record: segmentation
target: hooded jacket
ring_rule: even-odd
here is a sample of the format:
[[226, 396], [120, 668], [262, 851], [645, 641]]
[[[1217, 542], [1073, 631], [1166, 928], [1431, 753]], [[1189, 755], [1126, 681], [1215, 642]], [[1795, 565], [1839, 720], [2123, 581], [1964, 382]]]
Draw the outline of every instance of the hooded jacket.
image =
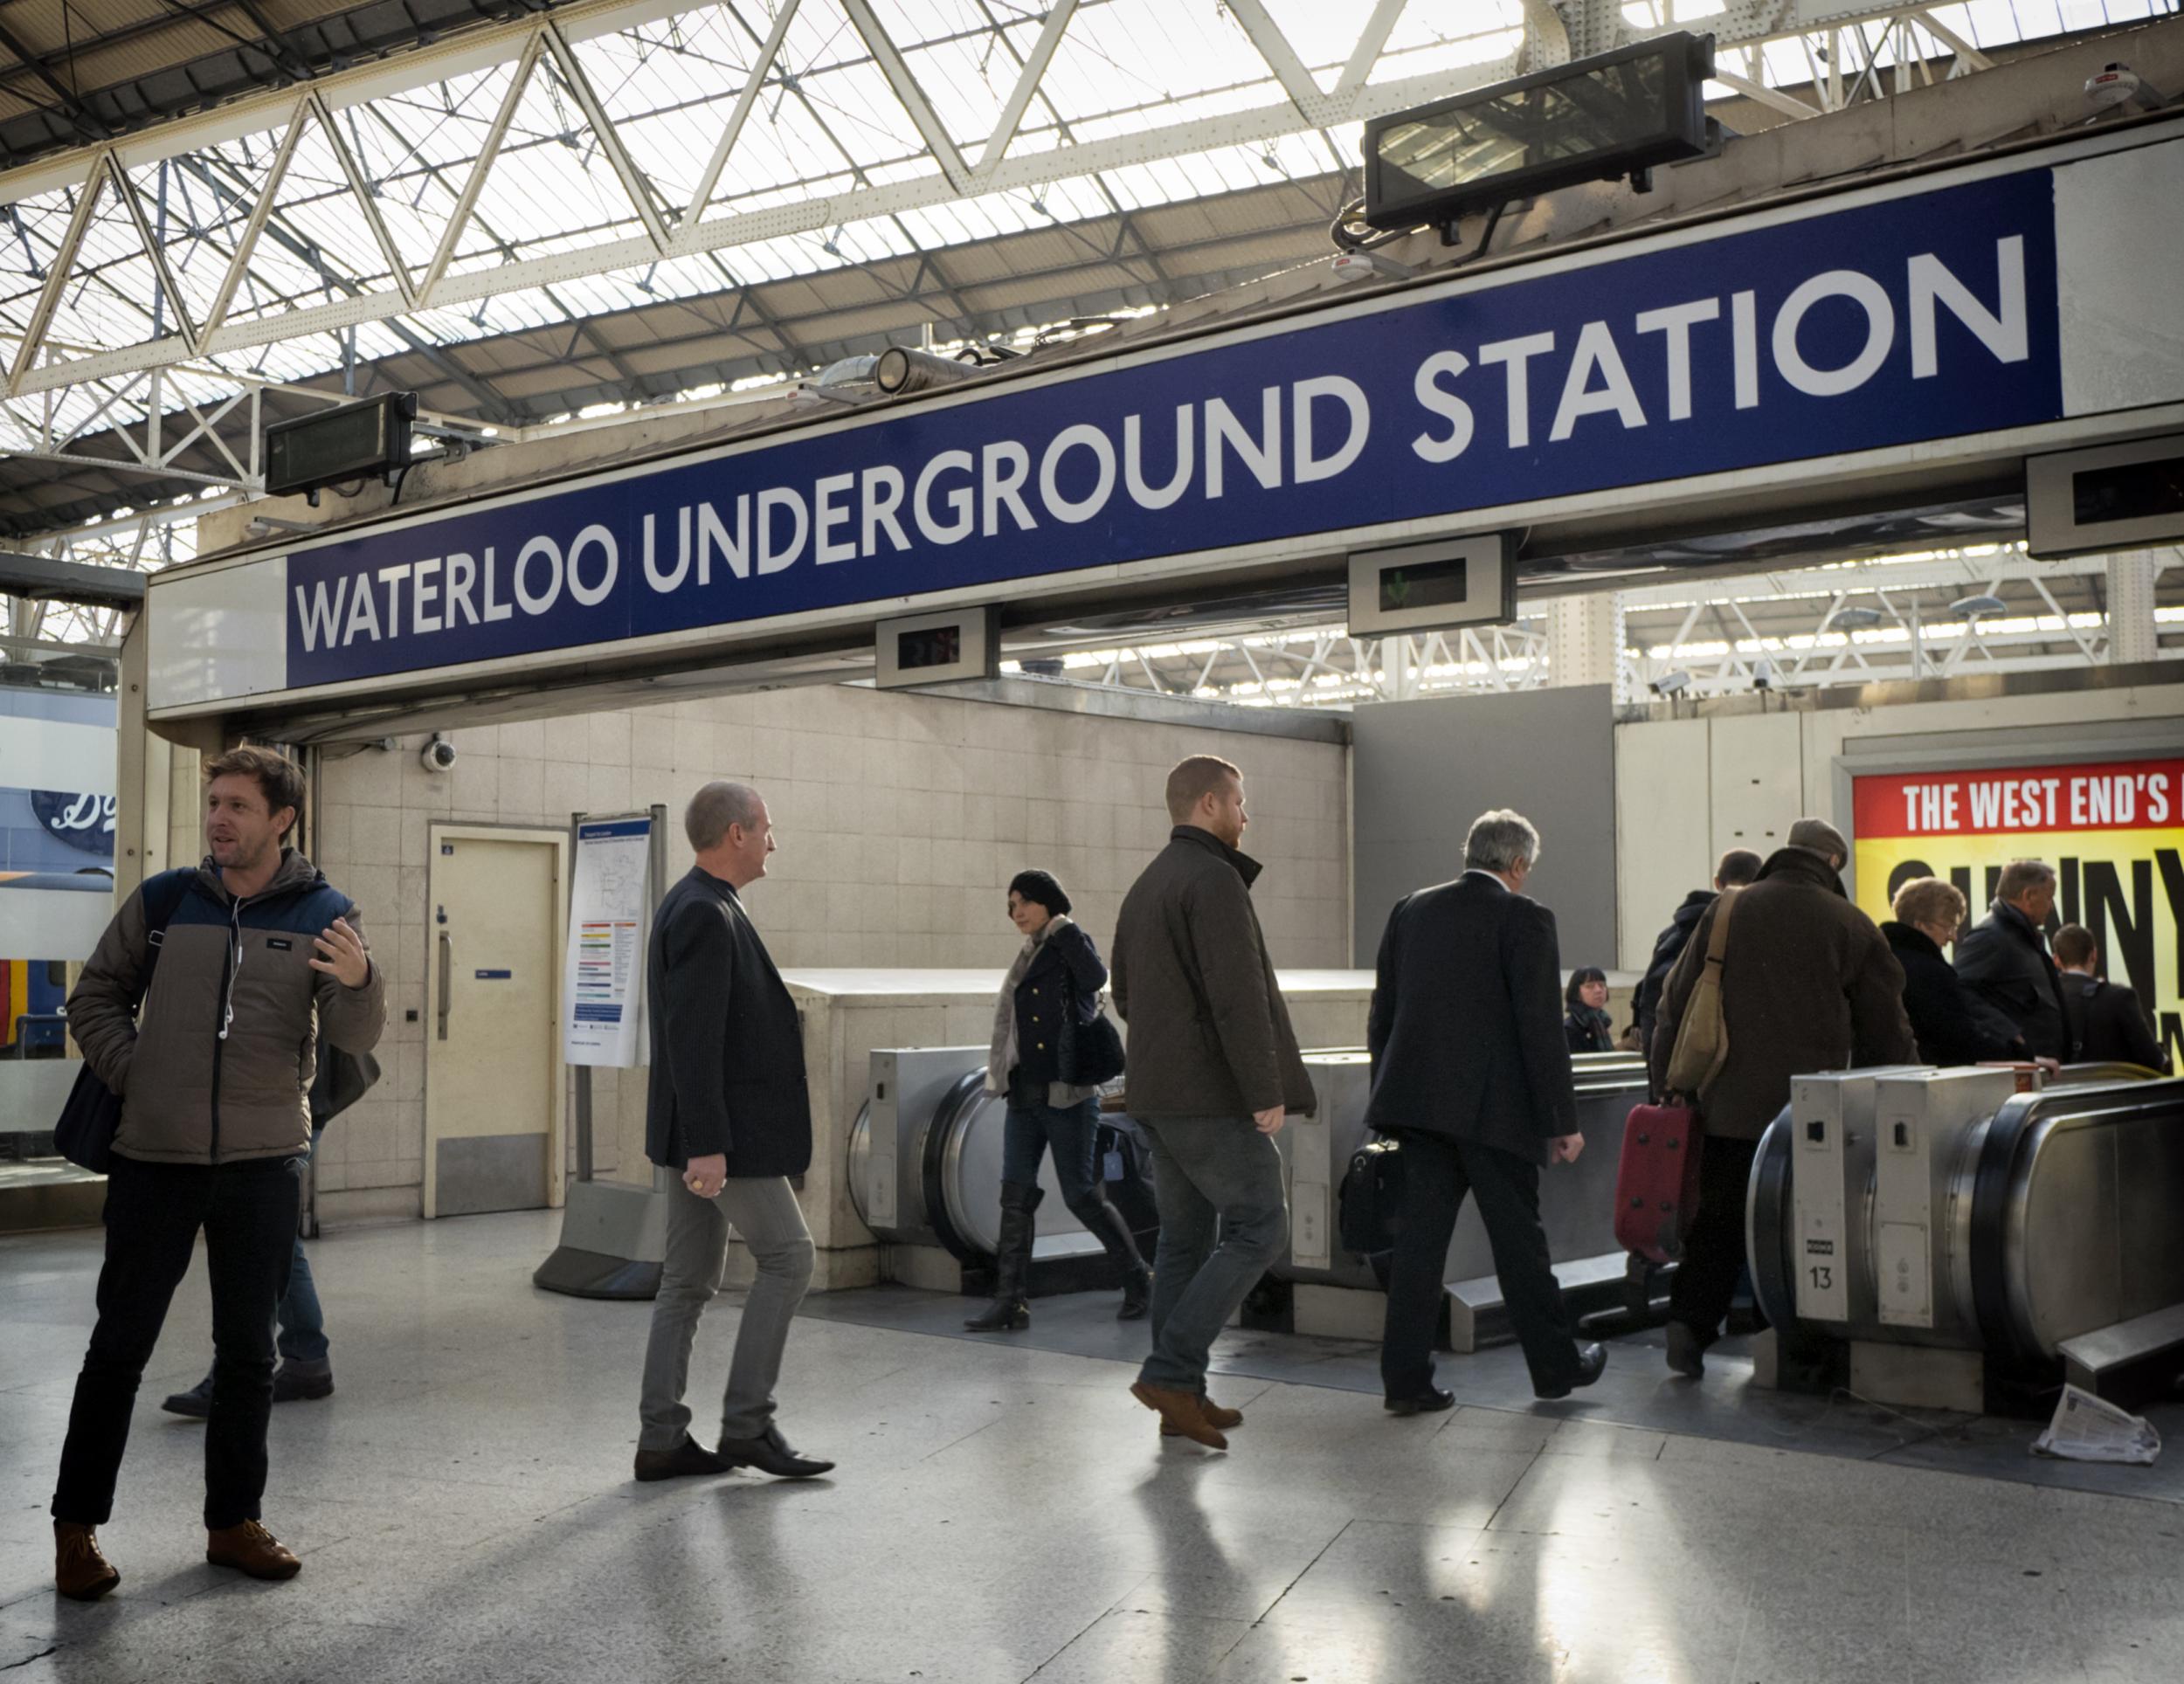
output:
[[384, 1019], [383, 974], [375, 960], [363, 985], [353, 990], [312, 967], [315, 938], [339, 917], [363, 935], [359, 909], [301, 853], [289, 848], [264, 890], [239, 901], [231, 895], [210, 857], [185, 879], [160, 940], [156, 969], [142, 888], [133, 891], [106, 929], [66, 1004], [69, 1028], [91, 1068], [123, 1101], [114, 1150], [138, 1161], [201, 1164], [300, 1155], [310, 1149], [310, 1103], [319, 1035], [349, 1053], [368, 1053], [379, 1039]]
[[1701, 918], [1717, 897], [1718, 892], [1710, 888], [1690, 891], [1673, 914], [1671, 924], [1660, 933], [1635, 997], [1635, 1015], [1641, 1056], [1649, 1049], [1664, 985]]
[[1117, 920], [1109, 979], [1114, 1004], [1130, 1026], [1127, 1106], [1133, 1115], [1243, 1117], [1277, 1106], [1309, 1113], [1317, 1103], [1249, 893], [1261, 865], [1201, 828], [1182, 825], [1129, 891]]

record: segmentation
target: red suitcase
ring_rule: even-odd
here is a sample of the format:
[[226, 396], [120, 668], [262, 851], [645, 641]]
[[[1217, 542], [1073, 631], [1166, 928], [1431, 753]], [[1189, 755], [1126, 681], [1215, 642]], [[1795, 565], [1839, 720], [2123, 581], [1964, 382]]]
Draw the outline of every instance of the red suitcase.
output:
[[1618, 1173], [1614, 1237], [1628, 1251], [1659, 1264], [1680, 1258], [1683, 1238], [1697, 1208], [1701, 1142], [1694, 1114], [1684, 1106], [1640, 1105], [1633, 1108], [1626, 1123]]

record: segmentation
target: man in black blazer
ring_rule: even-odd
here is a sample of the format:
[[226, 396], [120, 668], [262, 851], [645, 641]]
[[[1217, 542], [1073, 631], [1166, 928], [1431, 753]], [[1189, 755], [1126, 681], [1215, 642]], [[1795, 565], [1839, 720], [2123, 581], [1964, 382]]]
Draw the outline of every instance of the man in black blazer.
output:
[[2064, 925], [2053, 938], [2052, 953], [2058, 970], [2068, 1029], [2067, 1061], [2077, 1063], [2130, 1063], [2167, 1074], [2171, 1067], [2170, 1057], [2152, 1032], [2143, 1004], [2132, 987], [2106, 981], [2099, 976], [2100, 950], [2091, 933], [2080, 925]]
[[1367, 1127], [1400, 1141], [1405, 1171], [1401, 1221], [1392, 1260], [1382, 1356], [1386, 1408], [1402, 1415], [1450, 1408], [1454, 1395], [1434, 1386], [1433, 1347], [1452, 1231], [1467, 1192], [1477, 1199], [1506, 1303], [1538, 1396], [1553, 1399], [1594, 1382], [1606, 1364], [1604, 1347], [1574, 1342], [1538, 1216], [1538, 1177], [1541, 1164], [1575, 1161], [1585, 1142], [1577, 1127], [1572, 1068], [1563, 1034], [1558, 942], [1552, 914], [1521, 894], [1538, 852], [1538, 831], [1514, 811], [1489, 811], [1470, 827], [1462, 878], [1410, 894], [1392, 912], [1380, 948], [1367, 1037], [1374, 1072]]
[[[748, 785], [715, 781], [694, 796], [684, 818], [695, 865], [665, 896], [653, 921], [646, 977], [651, 1051], [646, 1156], [678, 1174], [670, 1189], [665, 1257], [645, 1364], [635, 1476], [641, 1480], [722, 1473], [743, 1465], [780, 1477], [812, 1477], [833, 1465], [795, 1453], [774, 1423], [774, 1391], [792, 1316], [811, 1280], [814, 1248], [789, 1178], [809, 1168], [812, 1142], [800, 1028], [793, 1003], [741, 901], [741, 890], [763, 875], [776, 844], [765, 802]], [[690, 1410], [681, 1402], [698, 1321], [722, 1281], [731, 1225], [750, 1252], [757, 1271], [741, 1317], [716, 1454], [689, 1437]]]

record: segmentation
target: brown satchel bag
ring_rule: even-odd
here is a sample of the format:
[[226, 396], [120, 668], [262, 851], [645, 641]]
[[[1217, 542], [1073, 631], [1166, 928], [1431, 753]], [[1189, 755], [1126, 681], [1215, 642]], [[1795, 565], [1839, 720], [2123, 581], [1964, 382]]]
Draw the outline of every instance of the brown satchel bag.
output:
[[1739, 888], [1724, 889], [1717, 903], [1701, 970], [1686, 1003], [1667, 1068], [1668, 1091], [1702, 1101], [1724, 1065], [1730, 1050], [1720, 990], [1727, 934]]

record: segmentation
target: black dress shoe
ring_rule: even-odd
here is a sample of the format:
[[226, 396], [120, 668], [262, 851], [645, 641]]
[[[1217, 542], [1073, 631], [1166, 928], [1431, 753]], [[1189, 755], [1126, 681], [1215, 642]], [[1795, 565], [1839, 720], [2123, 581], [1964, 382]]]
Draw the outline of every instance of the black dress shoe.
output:
[[731, 1464], [702, 1447], [686, 1434], [681, 1443], [671, 1451], [652, 1451], [640, 1448], [635, 1456], [634, 1476], [638, 1481], [650, 1482], [680, 1477], [722, 1474], [730, 1470]]
[[1384, 1409], [1402, 1417], [1424, 1412], [1445, 1411], [1454, 1406], [1455, 1399], [1452, 1391], [1428, 1386], [1422, 1393], [1400, 1398], [1390, 1397], [1384, 1399]]
[[778, 1478], [811, 1478], [831, 1472], [835, 1465], [833, 1461], [801, 1456], [787, 1445], [777, 1426], [770, 1425], [763, 1435], [751, 1439], [722, 1439], [719, 1446], [719, 1455], [725, 1467], [746, 1466]]
[[1695, 1330], [1684, 1323], [1670, 1320], [1664, 1328], [1667, 1364], [1674, 1373], [1693, 1379], [1703, 1378], [1704, 1342]]
[[1535, 1395], [1541, 1399], [1554, 1400], [1568, 1397], [1572, 1390], [1591, 1386], [1604, 1372], [1607, 1358], [1606, 1346], [1598, 1342], [1587, 1342], [1578, 1347], [1576, 1369], [1570, 1383], [1559, 1387], [1537, 1390]]

